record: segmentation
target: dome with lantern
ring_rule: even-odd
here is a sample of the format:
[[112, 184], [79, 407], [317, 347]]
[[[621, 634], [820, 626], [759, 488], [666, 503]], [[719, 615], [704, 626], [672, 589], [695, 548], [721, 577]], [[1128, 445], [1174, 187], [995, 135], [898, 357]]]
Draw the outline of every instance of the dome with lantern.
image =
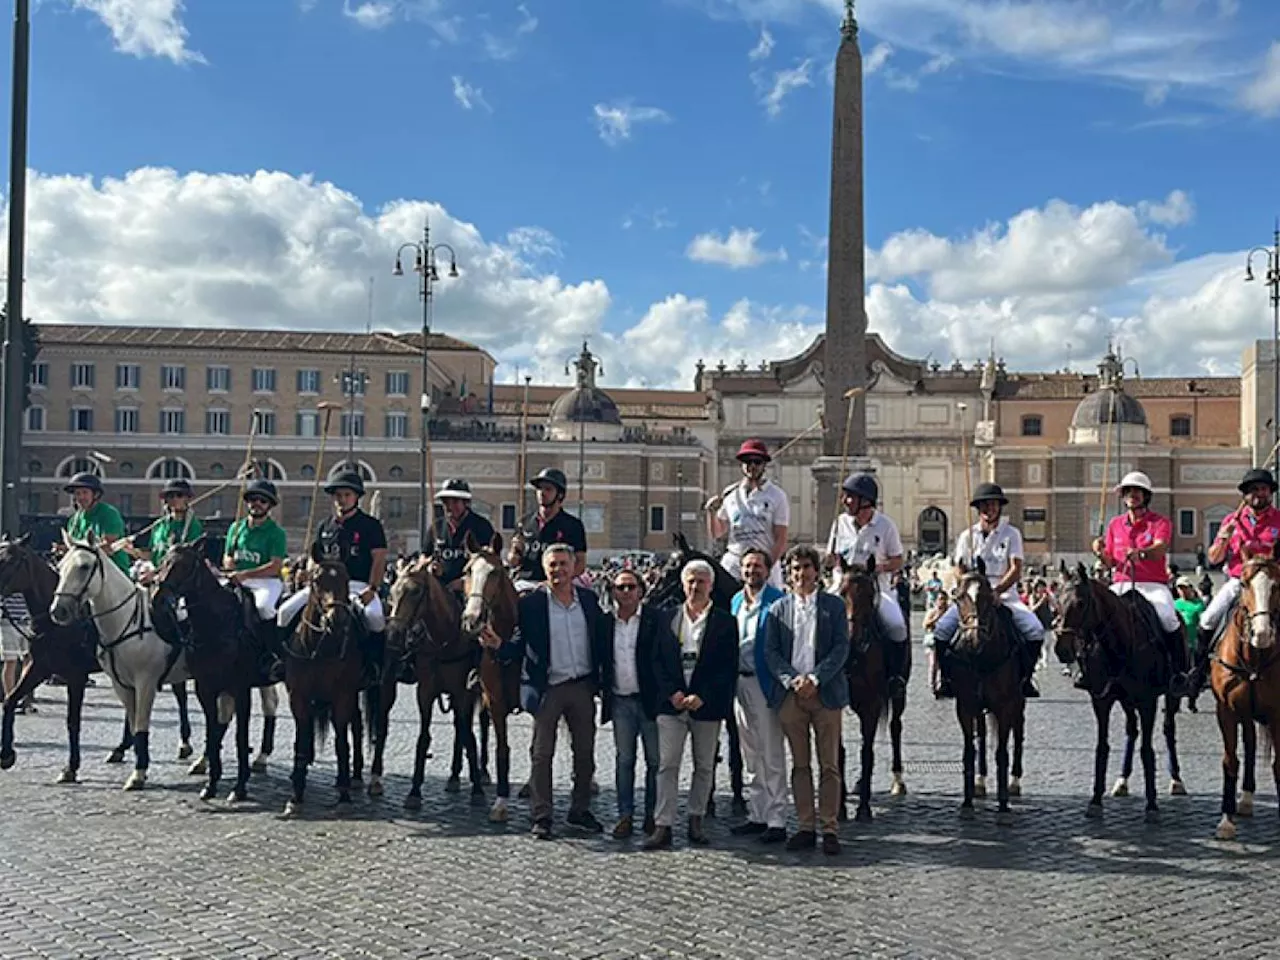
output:
[[622, 419], [616, 402], [603, 390], [596, 385], [596, 377], [601, 367], [585, 341], [582, 350], [573, 364], [576, 374], [576, 386], [556, 399], [551, 407], [549, 419], [549, 438], [554, 441], [577, 441], [581, 439], [596, 441], [618, 441], [623, 435]]
[[1099, 365], [1098, 388], [1084, 397], [1074, 411], [1069, 432], [1069, 441], [1073, 444], [1103, 444], [1110, 432], [1115, 440], [1124, 444], [1146, 444], [1149, 439], [1148, 421], [1142, 404], [1123, 389], [1123, 362], [1110, 347]]

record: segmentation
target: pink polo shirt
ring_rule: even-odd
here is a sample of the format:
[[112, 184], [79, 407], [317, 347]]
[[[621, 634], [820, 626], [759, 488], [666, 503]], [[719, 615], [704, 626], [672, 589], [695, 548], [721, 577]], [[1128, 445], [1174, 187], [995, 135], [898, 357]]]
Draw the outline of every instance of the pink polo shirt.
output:
[[1243, 571], [1245, 550], [1253, 554], [1266, 553], [1270, 554], [1275, 544], [1280, 538], [1280, 509], [1270, 506], [1256, 516], [1251, 508], [1246, 507], [1238, 511], [1233, 519], [1233, 527], [1227, 547], [1226, 558], [1226, 571], [1229, 577], [1239, 578]]
[[1156, 542], [1162, 542], [1168, 546], [1172, 539], [1172, 526], [1169, 519], [1148, 509], [1137, 521], [1131, 521], [1128, 512], [1113, 518], [1108, 525], [1104, 542], [1104, 553], [1114, 565], [1112, 578], [1114, 582], [1160, 583], [1167, 584], [1169, 577], [1165, 557], [1134, 560], [1132, 568], [1124, 558], [1128, 549], [1146, 549]]

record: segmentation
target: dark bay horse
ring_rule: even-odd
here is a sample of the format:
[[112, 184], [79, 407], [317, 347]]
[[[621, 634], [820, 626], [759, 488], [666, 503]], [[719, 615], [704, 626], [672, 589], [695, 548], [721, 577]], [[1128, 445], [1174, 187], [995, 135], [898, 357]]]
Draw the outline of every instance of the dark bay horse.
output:
[[[1118, 597], [1102, 582], [1091, 578], [1082, 563], [1063, 575], [1062, 603], [1054, 653], [1062, 663], [1079, 665], [1089, 692], [1097, 726], [1093, 791], [1086, 815], [1101, 817], [1109, 751], [1109, 722], [1112, 706], [1118, 703], [1124, 711], [1129, 738], [1140, 737], [1146, 803], [1145, 820], [1153, 824], [1159, 820], [1155, 780], [1155, 765], [1152, 738], [1159, 698], [1167, 694], [1169, 683], [1169, 664], [1154, 612], [1144, 597], [1135, 590]], [[1166, 734], [1172, 771], [1177, 772], [1176, 745], [1172, 735], [1173, 710], [1166, 705]], [[1112, 794], [1122, 796], [1128, 791], [1123, 777]], [[1173, 790], [1179, 792], [1180, 780], [1175, 779]]]
[[[302, 809], [309, 765], [314, 762], [316, 734], [324, 738], [330, 720], [334, 730], [339, 804], [351, 803], [351, 747], [349, 736], [358, 711], [359, 695], [363, 687], [363, 661], [359, 633], [364, 628], [358, 612], [352, 605], [349, 592], [349, 576], [343, 564], [321, 561], [311, 579], [310, 597], [296, 629], [286, 643], [286, 684], [295, 725], [295, 745], [292, 775], [292, 795], [285, 808], [285, 816], [297, 816]], [[380, 711], [370, 709], [369, 722], [374, 743], [382, 741]]]
[[[439, 698], [442, 711], [452, 711], [456, 741], [462, 743], [469, 769], [472, 801], [484, 798], [472, 721], [480, 694], [472, 679], [478, 654], [475, 640], [462, 635], [457, 604], [439, 579], [430, 572], [430, 559], [425, 557], [400, 573], [392, 587], [387, 622], [387, 648], [412, 653], [420, 719], [411, 789], [404, 802], [406, 809], [420, 809], [426, 761], [431, 741], [430, 727], [434, 705]], [[382, 775], [382, 737], [376, 743], [372, 774], [376, 779]], [[383, 694], [387, 695], [387, 685], [384, 681]]]
[[[1276, 648], [1280, 622], [1280, 565], [1272, 555], [1248, 557], [1241, 578], [1243, 586], [1240, 599], [1228, 623], [1213, 660], [1210, 681], [1216, 700], [1218, 722], [1224, 746], [1221, 816], [1215, 835], [1220, 840], [1236, 839], [1235, 816], [1252, 816], [1258, 724], [1269, 734], [1273, 751], [1271, 768], [1280, 795], [1280, 752], [1275, 751], [1275, 744], [1280, 743], [1280, 649]], [[1237, 748], [1237, 736], [1244, 738], [1244, 774], [1241, 795], [1237, 803], [1236, 789], [1240, 763]]]
[[[885, 717], [889, 707], [888, 677], [884, 644], [889, 642], [880, 628], [876, 612], [879, 590], [873, 556], [865, 566], [844, 570], [840, 592], [845, 604], [850, 640], [850, 654], [845, 666], [850, 692], [850, 707], [859, 718], [861, 731], [861, 766], [858, 784], [858, 803], [854, 820], [867, 823], [873, 818], [870, 803], [874, 757], [874, 742], [878, 725]], [[847, 819], [848, 780], [845, 751], [841, 743], [840, 762], [842, 775], [840, 819]]]
[[960, 815], [970, 818], [974, 813], [975, 780], [978, 726], [990, 720], [995, 732], [997, 823], [1003, 825], [1013, 822], [1009, 799], [1009, 741], [1011, 736], [1020, 737], [1025, 724], [1025, 699], [1022, 692], [1020, 647], [1012, 617], [994, 593], [981, 558], [974, 569], [964, 574], [956, 595], [961, 623], [944, 661], [955, 692], [957, 718], [963, 734], [963, 798]]
[[[478, 644], [480, 631], [490, 625], [504, 642], [510, 640], [515, 630], [518, 616], [516, 591], [501, 562], [502, 538], [496, 532], [490, 545], [479, 545], [469, 534], [466, 541], [468, 558], [463, 577], [468, 592], [460, 623], [463, 637], [467, 642]], [[484, 707], [493, 725], [496, 763], [496, 798], [490, 812], [490, 822], [506, 822], [508, 818], [510, 756], [508, 718], [519, 706], [521, 663], [517, 659], [505, 664], [498, 661], [495, 649], [484, 648], [480, 664], [480, 683]]]

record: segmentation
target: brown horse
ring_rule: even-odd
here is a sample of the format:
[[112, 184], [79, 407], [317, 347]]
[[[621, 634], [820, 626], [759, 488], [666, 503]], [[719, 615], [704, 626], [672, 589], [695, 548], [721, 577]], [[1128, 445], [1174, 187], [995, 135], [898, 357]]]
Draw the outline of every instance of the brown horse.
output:
[[[430, 558], [424, 558], [401, 573], [392, 586], [387, 624], [387, 648], [412, 652], [420, 719], [411, 789], [404, 802], [406, 809], [420, 809], [426, 761], [431, 741], [430, 729], [434, 703], [440, 698], [442, 711], [453, 712], [456, 741], [462, 742], [468, 764], [473, 802], [484, 797], [472, 722], [479, 693], [472, 681], [477, 651], [476, 640], [464, 636], [460, 628], [457, 603], [437, 577], [430, 572]], [[378, 738], [372, 771], [374, 778], [381, 777], [381, 747], [383, 738]], [[446, 790], [456, 790], [458, 781], [451, 778]], [[447, 709], [443, 702], [446, 694], [449, 701]]]
[[[298, 816], [303, 804], [308, 768], [315, 758], [315, 741], [317, 732], [323, 740], [330, 719], [334, 729], [339, 804], [350, 804], [351, 766], [349, 732], [358, 711], [358, 698], [363, 685], [363, 658], [357, 633], [364, 628], [349, 596], [349, 576], [342, 563], [321, 562], [311, 578], [311, 594], [298, 626], [286, 643], [286, 684], [295, 725], [294, 763], [291, 778], [293, 790], [284, 812], [286, 816]], [[371, 712], [369, 723], [378, 727], [377, 715]], [[374, 741], [381, 741], [381, 735], [375, 730]]]
[[[518, 620], [516, 591], [501, 562], [502, 538], [496, 532], [489, 545], [478, 545], [469, 534], [466, 541], [468, 559], [463, 576], [467, 591], [466, 604], [460, 621], [464, 639], [478, 644], [480, 633], [486, 625], [491, 626], [504, 643], [512, 638]], [[517, 659], [505, 664], [498, 662], [494, 648], [484, 648], [480, 666], [480, 680], [483, 703], [493, 725], [497, 779], [495, 800], [490, 812], [490, 822], [506, 822], [508, 818], [510, 751], [507, 718], [519, 708], [521, 665]]]
[[[1155, 764], [1152, 738], [1159, 698], [1168, 691], [1169, 665], [1153, 610], [1137, 590], [1117, 597], [1104, 582], [1091, 579], [1083, 564], [1063, 574], [1062, 607], [1056, 633], [1055, 653], [1062, 664], [1078, 664], [1091, 697], [1097, 729], [1093, 791], [1086, 815], [1101, 817], [1109, 751], [1109, 722], [1112, 706], [1118, 702], [1125, 714], [1127, 730], [1141, 737], [1140, 757], [1143, 765], [1147, 823], [1159, 822], [1155, 780]], [[1171, 765], [1176, 768], [1176, 756], [1170, 739]], [[1114, 795], [1127, 794], [1119, 782]], [[1175, 780], [1175, 793], [1181, 781]]]
[[[1273, 556], [1264, 555], [1247, 558], [1241, 579], [1243, 586], [1240, 600], [1227, 626], [1213, 661], [1210, 680], [1217, 703], [1217, 718], [1224, 745], [1221, 818], [1215, 834], [1219, 840], [1236, 839], [1235, 816], [1251, 816], [1255, 789], [1256, 724], [1263, 726], [1274, 745], [1280, 741], [1280, 651], [1276, 647], [1280, 612], [1280, 565]], [[1243, 736], [1245, 754], [1242, 794], [1237, 803], [1236, 788], [1240, 762], [1237, 752], [1237, 733]], [[1280, 752], [1273, 753], [1273, 774], [1280, 793]]]
[[[879, 591], [875, 569], [875, 558], [870, 557], [865, 567], [845, 568], [839, 593], [844, 599], [849, 628], [850, 652], [845, 667], [850, 693], [850, 707], [859, 718], [861, 730], [861, 765], [855, 821], [868, 822], [873, 818], [870, 803], [874, 756], [874, 742], [878, 724], [883, 720], [890, 705], [885, 646], [889, 641], [880, 629], [876, 609]], [[841, 819], [847, 818], [848, 780], [844, 747], [841, 743]]]
[[965, 573], [959, 586], [957, 599], [961, 624], [944, 660], [955, 692], [957, 718], [964, 738], [962, 817], [973, 817], [974, 811], [977, 728], [989, 718], [995, 729], [995, 751], [997, 790], [997, 824], [1006, 825], [1013, 821], [1009, 802], [1009, 740], [1011, 735], [1020, 736], [1025, 723], [1025, 699], [1023, 695], [1018, 641], [1012, 619], [993, 591], [983, 563], [979, 558], [974, 570]]

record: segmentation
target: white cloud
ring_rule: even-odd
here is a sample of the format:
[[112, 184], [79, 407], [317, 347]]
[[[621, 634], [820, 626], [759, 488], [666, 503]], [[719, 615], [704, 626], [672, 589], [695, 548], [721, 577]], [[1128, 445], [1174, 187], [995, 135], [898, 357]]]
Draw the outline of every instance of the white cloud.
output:
[[793, 68], [775, 72], [771, 82], [765, 83], [758, 74], [755, 78], [757, 85], [762, 91], [761, 101], [770, 117], [777, 117], [781, 113], [785, 99], [798, 88], [812, 86], [811, 70], [812, 66], [812, 59], [806, 59]]
[[522, 19], [520, 24], [516, 27], [516, 32], [522, 35], [532, 33], [538, 28], [539, 22], [537, 18], [533, 15], [525, 4], [519, 4], [516, 9], [521, 15]]
[[448, 15], [449, 0], [348, 0], [343, 0], [343, 14], [365, 30], [383, 30], [396, 21], [424, 23], [438, 36], [437, 43], [458, 44], [462, 38], [463, 17], [456, 15]]
[[201, 54], [187, 46], [189, 34], [182, 20], [183, 0], [72, 0], [75, 7], [91, 12], [99, 18], [110, 31], [117, 50], [138, 57], [158, 57], [168, 59], [177, 64], [207, 62]]
[[633, 129], [636, 125], [646, 123], [664, 123], [672, 121], [670, 115], [660, 108], [634, 105], [628, 101], [620, 101], [609, 104], [597, 103], [594, 107], [594, 118], [601, 140], [614, 147], [625, 140], [631, 139]]
[[1280, 41], [1272, 43], [1261, 69], [1241, 93], [1242, 104], [1248, 109], [1268, 117], [1280, 115]]
[[471, 110], [478, 106], [487, 111], [492, 112], [492, 108], [484, 98], [483, 90], [471, 85], [458, 75], [453, 75], [452, 80], [453, 95], [455, 99], [464, 110]]
[[767, 59], [771, 54], [775, 46], [775, 42], [773, 36], [767, 28], [763, 28], [756, 46], [749, 52], [748, 56], [751, 61], [757, 61]]
[[1194, 204], [1189, 196], [1182, 190], [1173, 190], [1165, 200], [1160, 202], [1144, 201], [1140, 202], [1137, 208], [1140, 215], [1155, 224], [1166, 227], [1174, 227], [1188, 224], [1194, 217], [1195, 211]]
[[893, 46], [885, 42], [880, 42], [863, 58], [864, 75], [873, 75], [886, 65], [894, 52]]
[[391, 24], [396, 17], [397, 9], [395, 4], [389, 0], [366, 0], [353, 7], [349, 0], [344, 0], [343, 13], [363, 28], [373, 30], [383, 29]]
[[734, 269], [752, 268], [771, 261], [784, 261], [788, 257], [784, 247], [772, 252], [759, 249], [758, 242], [762, 235], [758, 230], [733, 228], [727, 237], [722, 237], [717, 232], [696, 235], [686, 250], [687, 257], [696, 262], [718, 264]]

